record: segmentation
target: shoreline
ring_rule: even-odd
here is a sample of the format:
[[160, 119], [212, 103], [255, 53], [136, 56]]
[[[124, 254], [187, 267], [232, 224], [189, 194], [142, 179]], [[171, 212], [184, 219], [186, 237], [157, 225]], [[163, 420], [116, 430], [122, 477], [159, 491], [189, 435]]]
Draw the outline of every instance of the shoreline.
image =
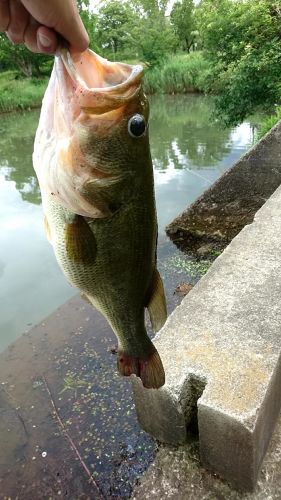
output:
[[15, 113], [19, 113], [39, 109], [41, 108], [41, 103], [36, 105], [20, 108], [14, 108], [10, 110], [3, 110], [5, 111], [0, 110], [0, 116], [2, 115], [6, 115]]
[[[152, 94], [147, 93], [145, 94], [149, 97], [160, 96], [182, 96], [189, 95], [208, 96], [202, 91], [194, 89], [190, 89], [185, 92], [178, 92], [164, 93], [160, 92], [150, 93]], [[25, 107], [17, 107], [7, 110], [1, 110], [1, 107], [0, 110], [0, 116], [15, 113], [19, 113], [23, 112], [30, 111], [41, 108], [42, 103], [38, 104], [32, 105], [29, 105]], [[44, 95], [43, 93], [42, 98], [42, 100]]]

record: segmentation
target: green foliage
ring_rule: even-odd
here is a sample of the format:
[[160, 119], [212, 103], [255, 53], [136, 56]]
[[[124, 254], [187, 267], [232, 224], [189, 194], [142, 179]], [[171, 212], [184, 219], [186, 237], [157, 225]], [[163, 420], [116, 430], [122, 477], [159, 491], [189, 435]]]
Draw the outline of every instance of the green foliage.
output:
[[98, 23], [98, 16], [92, 13], [89, 8], [89, 0], [80, 0], [77, 2], [78, 6], [80, 15], [84, 25], [88, 33], [90, 40], [90, 48], [97, 52], [101, 52], [101, 46], [99, 42], [97, 23]]
[[20, 109], [28, 109], [38, 107], [40, 106], [47, 85], [48, 79], [46, 78], [22, 79], [18, 79], [16, 72], [8, 71], [10, 72], [0, 73], [0, 112], [5, 112]]
[[145, 91], [150, 94], [159, 93], [166, 93], [170, 94], [204, 91], [207, 86], [208, 78], [210, 74], [210, 65], [200, 52], [195, 52], [188, 55], [180, 55], [169, 59], [160, 67], [147, 70], [144, 83]]
[[259, 106], [268, 107], [280, 102], [281, 92], [281, 10], [278, 2], [267, 0], [238, 0], [234, 2], [230, 0], [219, 0], [215, 1], [202, 0], [197, 12], [197, 18], [200, 25], [200, 32], [205, 53], [213, 65], [213, 73], [210, 81], [209, 90], [219, 95], [216, 100], [217, 113], [228, 124], [235, 124], [240, 122], [248, 115], [253, 113]]
[[174, 53], [178, 45], [178, 40], [176, 36], [169, 20], [165, 15], [167, 7], [168, 0], [133, 0], [133, 6], [136, 12], [134, 27], [132, 30], [132, 45], [141, 60], [146, 63], [149, 67], [153, 67], [161, 65], [167, 58], [169, 54]]
[[45, 55], [32, 53], [23, 45], [13, 45], [8, 39], [4, 33], [0, 33], [0, 71], [9, 69], [16, 70], [18, 74], [25, 77], [40, 76], [46, 68], [50, 68], [51, 57]]
[[182, 49], [188, 52], [190, 51], [196, 40], [197, 31], [196, 31], [194, 15], [194, 7], [193, 0], [182, 0], [181, 2], [177, 1], [174, 5], [170, 15], [172, 24], [174, 28], [175, 32], [179, 39], [182, 45]]
[[168, 1], [170, 0], [132, 0], [132, 4], [133, 10], [137, 13], [138, 17], [149, 17], [153, 16], [154, 18], [159, 16], [164, 17], [167, 9]]
[[281, 120], [281, 106], [277, 106], [274, 114], [268, 117], [261, 121], [261, 122], [258, 129], [257, 140], [261, 139], [265, 134]]
[[160, 64], [167, 56], [167, 54], [175, 50], [178, 44], [178, 41], [167, 18], [165, 17], [166, 1], [160, 2], [159, 3], [153, 0], [135, 0], [131, 5], [114, 0], [105, 3], [99, 10], [97, 25], [98, 36], [104, 55], [112, 59], [132, 58], [140, 60], [150, 66], [155, 66]]
[[114, 54], [114, 59], [117, 51], [123, 50], [129, 42], [130, 38], [130, 32], [134, 25], [133, 12], [129, 5], [123, 4], [116, 0], [114, 0], [105, 4], [100, 8], [97, 20], [96, 26], [101, 47]]
[[168, 54], [175, 51], [177, 44], [176, 38], [165, 17], [160, 16], [155, 19], [150, 17], [140, 19], [138, 23], [132, 31], [132, 45], [134, 48], [140, 59], [148, 65], [152, 67], [160, 65], [168, 56]]

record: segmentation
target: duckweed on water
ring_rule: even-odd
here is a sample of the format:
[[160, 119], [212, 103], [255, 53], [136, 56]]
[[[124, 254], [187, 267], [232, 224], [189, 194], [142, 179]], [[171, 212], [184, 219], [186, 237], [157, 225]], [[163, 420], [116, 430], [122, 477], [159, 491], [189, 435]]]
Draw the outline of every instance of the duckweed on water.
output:
[[61, 394], [68, 390], [72, 391], [75, 393], [75, 397], [77, 397], [77, 390], [82, 387], [88, 385], [87, 381], [82, 380], [78, 377], [72, 372], [68, 370], [66, 377], [64, 377], [64, 386], [62, 390], [58, 393]]
[[[111, 497], [128, 498], [137, 479], [142, 474], [154, 457], [157, 445], [154, 440], [147, 435], [139, 428], [132, 398], [130, 382], [117, 375], [112, 350], [103, 346], [100, 352], [95, 350], [92, 343], [85, 342], [81, 339], [80, 349], [74, 351], [68, 347], [55, 359], [56, 368], [61, 377], [63, 387], [58, 391], [59, 399], [60, 415], [71, 437], [80, 451], [81, 455], [106, 498]], [[98, 341], [106, 344], [109, 339], [103, 338]]]
[[177, 255], [170, 258], [166, 264], [168, 268], [180, 274], [184, 272], [188, 274], [192, 278], [199, 278], [205, 274], [208, 270], [212, 263], [212, 260], [201, 260], [199, 261], [193, 260], [187, 257]]

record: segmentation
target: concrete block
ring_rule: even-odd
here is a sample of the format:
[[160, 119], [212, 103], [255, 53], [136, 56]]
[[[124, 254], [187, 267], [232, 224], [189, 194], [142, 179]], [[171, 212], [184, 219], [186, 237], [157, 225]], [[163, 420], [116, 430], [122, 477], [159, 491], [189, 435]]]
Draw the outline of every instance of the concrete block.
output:
[[195, 417], [198, 421], [200, 453], [202, 464], [242, 488], [253, 489], [281, 407], [281, 187], [274, 194], [258, 212], [253, 223], [242, 230], [214, 263], [206, 274], [171, 315], [164, 327], [155, 338], [155, 344], [161, 356], [166, 374], [166, 385], [160, 390], [145, 390], [137, 379], [132, 380], [138, 417], [142, 427], [160, 441], [175, 444], [185, 442], [187, 429]]

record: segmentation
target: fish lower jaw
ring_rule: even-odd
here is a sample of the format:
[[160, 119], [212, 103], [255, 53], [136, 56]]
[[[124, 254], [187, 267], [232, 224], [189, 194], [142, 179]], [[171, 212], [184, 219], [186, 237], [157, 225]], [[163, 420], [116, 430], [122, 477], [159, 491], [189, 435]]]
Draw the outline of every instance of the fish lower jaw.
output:
[[164, 385], [165, 381], [165, 374], [161, 359], [154, 345], [152, 351], [148, 355], [140, 357], [133, 356], [126, 354], [123, 350], [118, 350], [118, 355], [117, 364], [119, 373], [124, 376], [135, 375], [140, 378], [144, 387], [148, 389], [158, 389]]

